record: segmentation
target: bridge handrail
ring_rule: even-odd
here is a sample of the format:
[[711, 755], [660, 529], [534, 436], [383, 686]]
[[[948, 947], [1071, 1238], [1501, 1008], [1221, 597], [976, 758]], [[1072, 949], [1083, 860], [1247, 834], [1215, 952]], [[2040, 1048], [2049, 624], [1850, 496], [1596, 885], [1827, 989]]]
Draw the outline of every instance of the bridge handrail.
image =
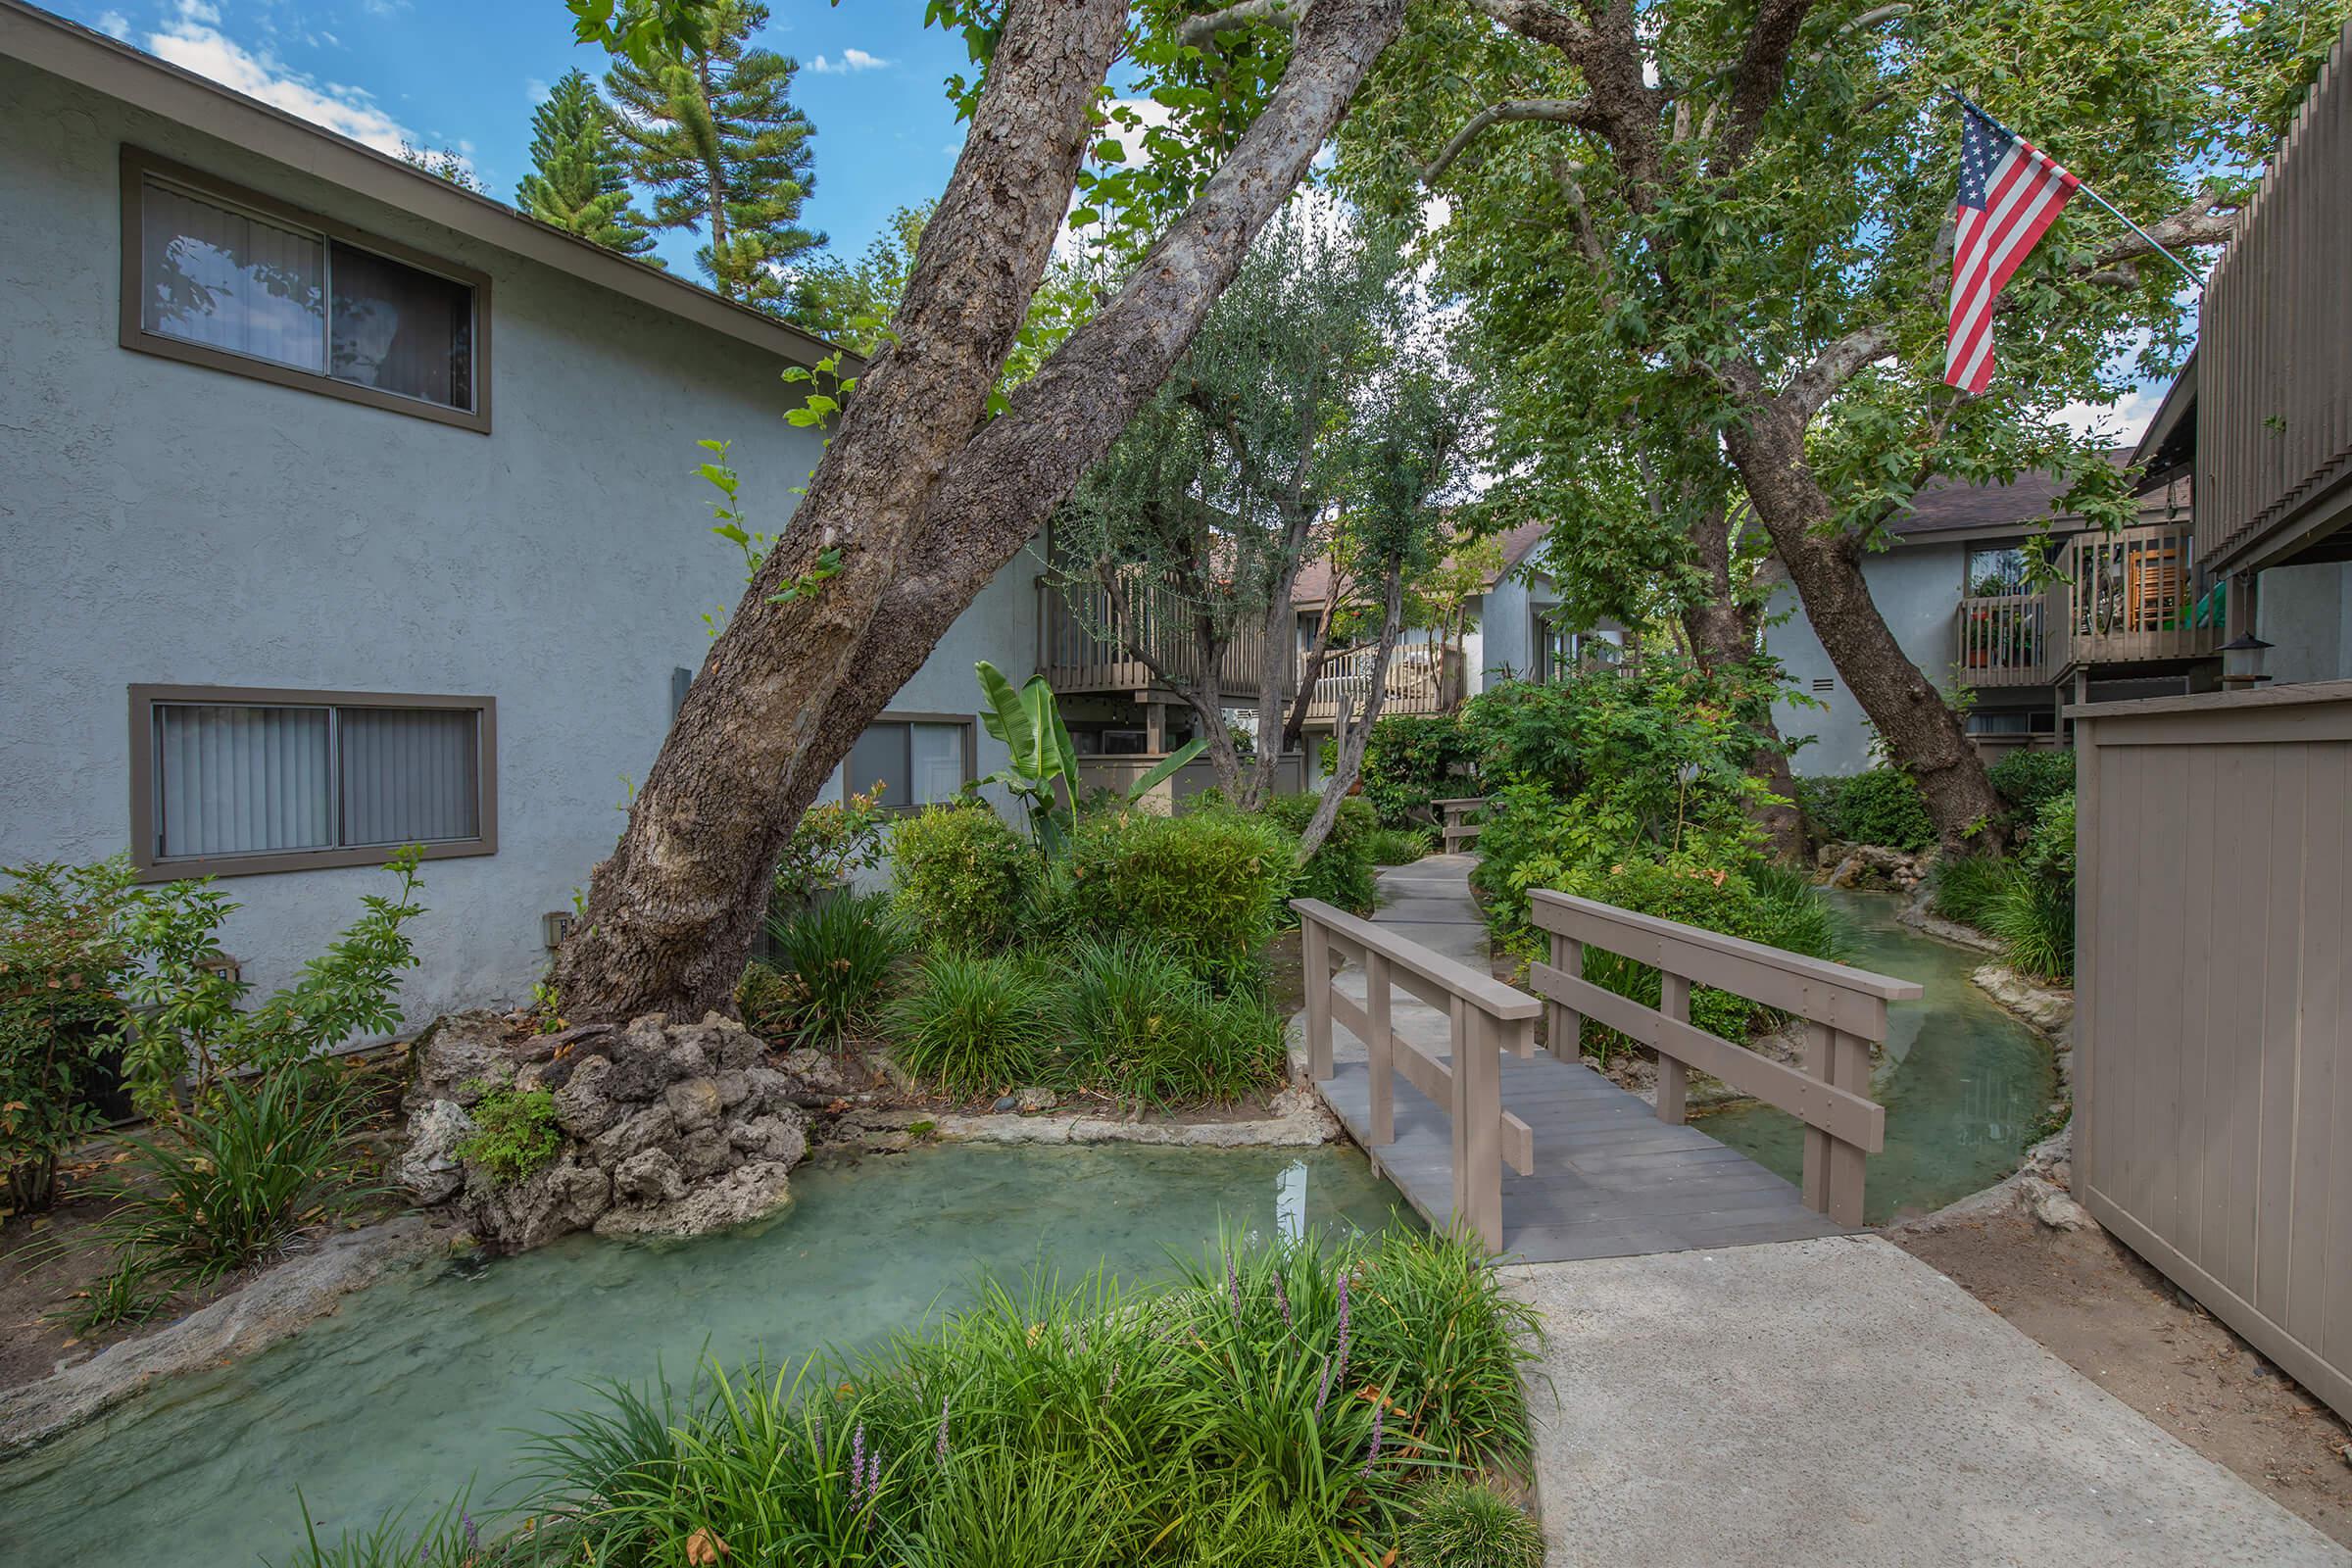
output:
[[1465, 797], [1435, 800], [1431, 804], [1443, 813], [1442, 847], [1445, 853], [1453, 853], [1458, 843], [1465, 844], [1475, 842], [1482, 830], [1482, 825], [1468, 820], [1471, 813], [1483, 809], [1487, 804], [1486, 797]]

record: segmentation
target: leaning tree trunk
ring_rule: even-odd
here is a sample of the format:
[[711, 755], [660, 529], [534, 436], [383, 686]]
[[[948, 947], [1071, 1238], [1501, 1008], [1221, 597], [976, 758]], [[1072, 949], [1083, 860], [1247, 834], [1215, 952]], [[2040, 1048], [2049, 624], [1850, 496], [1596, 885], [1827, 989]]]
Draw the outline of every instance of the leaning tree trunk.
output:
[[800, 506], [710, 653], [633, 806], [622, 841], [593, 875], [585, 917], [557, 957], [555, 981], [565, 1014], [581, 1021], [729, 1008], [782, 847], [834, 765], [998, 569], [1013, 557], [1173, 367], [1258, 230], [1293, 190], [1402, 20], [1402, 0], [1314, 0], [1300, 19], [1290, 64], [1267, 106], [1207, 184], [1108, 305], [1059, 348], [994, 420], [985, 406], [1041, 277], [1088, 142], [1096, 96], [1124, 33], [1120, 0], [1011, 0], [963, 153], [924, 235], [886, 348], [868, 368]]
[[1960, 719], [1933, 683], [1902, 651], [1874, 603], [1861, 569], [1859, 542], [1849, 534], [1823, 532], [1836, 511], [1804, 462], [1801, 419], [1769, 403], [1744, 426], [1726, 431], [1726, 447], [1802, 602], [1808, 623], [1897, 764], [1917, 782], [1946, 854], [1972, 854], [1996, 846], [1997, 800], [1982, 760], [1965, 736]]
[[1347, 702], [1343, 695], [1338, 718], [1337, 755], [1334, 772], [1301, 837], [1299, 856], [1301, 862], [1318, 850], [1335, 825], [1340, 808], [1357, 779], [1370, 737], [1384, 705], [1387, 672], [1402, 627], [1403, 597], [1402, 592], [1403, 563], [1393, 564], [1385, 575], [1383, 628], [1374, 652], [1363, 713], [1350, 725]]
[[[1689, 531], [1695, 561], [1707, 581], [1710, 598], [1685, 608], [1680, 618], [1694, 658], [1706, 672], [1750, 670], [1755, 657], [1758, 626], [1756, 608], [1739, 602], [1731, 578], [1731, 522], [1723, 508], [1709, 508], [1691, 521]], [[1794, 780], [1769, 706], [1760, 722], [1766, 740], [1748, 760], [1748, 772], [1769, 790], [1779, 804], [1755, 806], [1750, 812], [1780, 858], [1801, 862], [1808, 851], [1802, 813], [1796, 808]]]

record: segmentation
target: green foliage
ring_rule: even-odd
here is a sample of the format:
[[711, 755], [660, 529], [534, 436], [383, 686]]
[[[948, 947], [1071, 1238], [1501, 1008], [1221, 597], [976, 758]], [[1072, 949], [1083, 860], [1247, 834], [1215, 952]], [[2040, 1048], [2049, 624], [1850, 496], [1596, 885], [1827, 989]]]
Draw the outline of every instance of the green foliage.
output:
[[125, 1017], [122, 993], [136, 969], [136, 952], [128, 929], [132, 914], [146, 895], [135, 887], [127, 856], [81, 866], [49, 863], [1, 869], [9, 884], [0, 893], [0, 1172], [5, 1172], [7, 1207], [18, 1210], [44, 1208], [53, 1200], [56, 1160], [98, 1124], [89, 1100], [109, 1045], [117, 1039]]
[[556, 1118], [553, 1093], [544, 1089], [492, 1088], [477, 1082], [469, 1087], [483, 1091], [469, 1112], [475, 1127], [456, 1147], [463, 1161], [485, 1170], [501, 1185], [523, 1181], [554, 1161], [562, 1149], [562, 1134]]
[[1983, 930], [1987, 927], [1992, 909], [2019, 874], [2013, 861], [1990, 856], [1940, 858], [1935, 869], [1932, 882], [1932, 907], [1936, 915]]
[[1438, 818], [1431, 802], [1476, 792], [1472, 783], [1459, 775], [1473, 764], [1478, 757], [1477, 742], [1452, 715], [1385, 715], [1375, 722], [1361, 767], [1362, 791], [1386, 828], [1435, 825]]
[[1487, 1485], [1449, 1477], [1429, 1483], [1412, 1495], [1409, 1516], [1398, 1541], [1406, 1568], [1542, 1568], [1544, 1552], [1541, 1529], [1522, 1509]]
[[1222, 991], [1255, 981], [1259, 950], [1277, 928], [1295, 870], [1295, 841], [1275, 823], [1234, 811], [1211, 809], [1170, 818], [1128, 809], [1082, 822], [1054, 881], [1056, 909], [1068, 930], [1152, 941], [1164, 946]]
[[[282, 1568], [515, 1568], [558, 1560], [556, 1551], [540, 1551], [526, 1536], [486, 1544], [463, 1496], [413, 1525], [403, 1510], [388, 1512], [374, 1526], [349, 1531], [330, 1542], [321, 1542], [305, 1506], [305, 1544], [295, 1554], [282, 1560]], [[280, 1559], [266, 1558], [266, 1568], [280, 1568]]]
[[102, 1195], [113, 1204], [87, 1240], [148, 1265], [162, 1284], [203, 1287], [270, 1257], [309, 1224], [368, 1194], [357, 1182], [364, 1167], [355, 1143], [364, 1111], [357, 1084], [339, 1065], [284, 1065], [250, 1079], [221, 1078], [203, 1102], [164, 1129], [124, 1140], [132, 1158], [118, 1167]]
[[656, 225], [687, 228], [708, 236], [696, 259], [712, 287], [731, 301], [781, 311], [792, 288], [783, 272], [797, 258], [823, 245], [823, 236], [801, 227], [796, 220], [814, 185], [810, 121], [789, 98], [798, 62], [748, 42], [768, 21], [767, 7], [753, 0], [715, 0], [701, 10], [682, 46], [639, 60], [616, 58], [607, 79], [607, 93], [619, 112], [612, 120], [633, 176], [652, 191]]
[[63, 1324], [77, 1336], [104, 1333], [116, 1328], [144, 1324], [169, 1306], [172, 1293], [158, 1284], [152, 1261], [135, 1253], [126, 1254], [87, 1286], [74, 1293], [67, 1304], [44, 1315]]
[[775, 871], [770, 901], [770, 920], [802, 908], [850, 881], [857, 873], [879, 865], [887, 854], [892, 811], [884, 806], [879, 782], [871, 791], [848, 793], [844, 801], [822, 803], [808, 809], [799, 821]]
[[1365, 837], [1366, 852], [1376, 867], [1400, 865], [1411, 863], [1434, 852], [1435, 842], [1429, 830], [1381, 827]]
[[1166, 1108], [1188, 1103], [1222, 1102], [1282, 1084], [1285, 1063], [1283, 1021], [1252, 994], [1218, 997], [1179, 958], [1159, 946], [1132, 939], [1089, 940], [1076, 942], [1067, 956], [1068, 987], [1063, 1005], [1073, 1039], [1048, 1076], [1058, 1087], [1109, 1092], [1121, 1102]]
[[2004, 806], [2020, 823], [2031, 823], [2048, 802], [2075, 789], [2076, 766], [2073, 749], [2057, 750], [2019, 748], [1997, 760], [1987, 773]]
[[[1379, 831], [1377, 814], [1369, 802], [1359, 797], [1345, 798], [1324, 841], [1298, 869], [1288, 896], [1319, 900], [1357, 914], [1369, 914], [1378, 901], [1371, 837]], [[1299, 793], [1271, 796], [1265, 803], [1262, 813], [1296, 838], [1301, 836], [1322, 801], [1318, 795]]]
[[762, 1023], [770, 1039], [785, 1035], [798, 1043], [829, 1048], [872, 1017], [909, 942], [885, 894], [844, 894], [769, 920], [767, 929], [775, 951], [771, 965], [781, 983], [765, 1007]]
[[587, 74], [575, 68], [559, 79], [534, 115], [530, 154], [533, 170], [518, 183], [514, 204], [520, 212], [573, 234], [661, 268], [664, 263], [654, 254], [648, 219], [635, 209], [614, 140], [612, 117]]
[[889, 326], [910, 271], [921, 233], [936, 209], [936, 202], [927, 200], [915, 207], [901, 206], [891, 213], [882, 231], [854, 263], [832, 256], [820, 257], [798, 270], [792, 283], [791, 318], [811, 331], [860, 356], [871, 356], [889, 340]]
[[1004, 947], [1021, 931], [1040, 867], [1035, 854], [994, 810], [976, 802], [931, 807], [900, 820], [890, 835], [890, 861], [896, 886], [895, 909], [909, 931], [930, 948], [983, 953]]
[[2075, 969], [2076, 858], [2076, 797], [2070, 790], [2046, 802], [2035, 818], [2025, 844], [2015, 858], [2016, 876], [1989, 905], [1984, 927], [2001, 942], [2005, 961], [2028, 974], [2049, 981], [2071, 984]]
[[[1031, 830], [1042, 852], [1051, 857], [1061, 855], [1076, 814], [1081, 775], [1076, 755], [1053, 690], [1043, 675], [1034, 676], [1018, 691], [990, 662], [982, 661], [975, 664], [985, 701], [981, 718], [988, 734], [1005, 744], [1010, 758], [1004, 767], [967, 787], [971, 791], [988, 784], [1000, 784], [1021, 801], [1029, 811]], [[1129, 790], [1129, 804], [1136, 803], [1205, 751], [1206, 742], [1196, 738], [1147, 771]]]
[[1134, 1292], [1098, 1275], [1072, 1287], [1040, 1280], [1019, 1291], [985, 1283], [973, 1307], [864, 1357], [820, 1356], [793, 1371], [704, 1369], [688, 1389], [610, 1390], [604, 1402], [532, 1443], [533, 1487], [514, 1506], [571, 1544], [571, 1559], [630, 1568], [678, 1563], [681, 1543], [705, 1531], [737, 1562], [950, 1565], [1232, 1564], [1259, 1568], [1379, 1562], [1430, 1479], [1480, 1464], [1522, 1465], [1530, 1440], [1519, 1376], [1537, 1351], [1539, 1320], [1460, 1243], [1395, 1231], [1378, 1245], [1309, 1236], [1295, 1246], [1233, 1243], [1171, 1286]]
[[971, 956], [941, 951], [924, 957], [906, 993], [890, 1004], [883, 1016], [897, 1060], [910, 1073], [964, 1097], [1010, 1087], [1031, 1080], [1065, 1029], [1061, 997], [1054, 979], [1035, 965], [1012, 957]]
[[1895, 767], [1882, 765], [1852, 776], [1800, 779], [1798, 804], [1805, 812], [1816, 836], [1830, 841], [1867, 844], [1914, 852], [1930, 849], [1937, 842], [1935, 827], [1915, 781]]

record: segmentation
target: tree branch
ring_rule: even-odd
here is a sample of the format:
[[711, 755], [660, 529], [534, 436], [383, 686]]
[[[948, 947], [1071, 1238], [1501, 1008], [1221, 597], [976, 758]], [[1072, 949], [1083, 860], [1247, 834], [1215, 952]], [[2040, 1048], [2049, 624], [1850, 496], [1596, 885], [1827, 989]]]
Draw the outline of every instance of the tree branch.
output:
[[1825, 347], [1806, 368], [1795, 375], [1775, 401], [1800, 415], [1808, 422], [1827, 400], [1863, 368], [1893, 351], [1896, 336], [1890, 323], [1873, 323], [1849, 332]]
[[1491, 106], [1469, 119], [1422, 172], [1423, 184], [1433, 184], [1474, 140], [1493, 125], [1507, 122], [1547, 122], [1565, 123], [1596, 131], [1602, 127], [1591, 99], [1532, 99], [1507, 101]]
[[1261, 22], [1289, 30], [1295, 30], [1302, 5], [1301, 0], [1240, 0], [1234, 4], [1185, 21], [1178, 32], [1178, 41], [1185, 46], [1206, 49], [1212, 46], [1218, 33], [1239, 30]]
[[1737, 169], [1752, 149], [1761, 132], [1764, 117], [1781, 93], [1789, 53], [1814, 0], [1764, 0], [1735, 72], [1730, 96], [1730, 120], [1719, 156], [1710, 162], [1713, 172], [1727, 173]]
[[1592, 41], [1592, 34], [1586, 22], [1542, 0], [1468, 0], [1472, 8], [1507, 28], [1533, 40], [1575, 55]]

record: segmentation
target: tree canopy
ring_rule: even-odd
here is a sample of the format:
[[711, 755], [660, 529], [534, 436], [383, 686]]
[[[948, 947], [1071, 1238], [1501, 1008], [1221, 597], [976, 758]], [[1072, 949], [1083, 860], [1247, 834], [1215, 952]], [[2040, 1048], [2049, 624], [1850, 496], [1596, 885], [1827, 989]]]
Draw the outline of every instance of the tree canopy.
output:
[[652, 252], [655, 243], [648, 219], [635, 208], [613, 133], [611, 115], [586, 73], [574, 68], [560, 78], [534, 116], [530, 153], [533, 170], [518, 182], [514, 204], [527, 215], [620, 253], [663, 265]]

